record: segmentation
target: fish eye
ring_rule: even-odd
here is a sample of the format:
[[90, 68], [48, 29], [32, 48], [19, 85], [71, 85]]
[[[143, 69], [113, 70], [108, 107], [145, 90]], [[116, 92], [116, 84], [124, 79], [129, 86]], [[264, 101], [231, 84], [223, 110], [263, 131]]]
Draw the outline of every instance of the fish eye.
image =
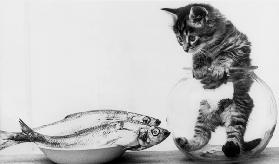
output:
[[148, 124], [152, 121], [151, 120], [149, 117], [145, 116], [143, 119], [143, 123]]
[[160, 130], [157, 128], [153, 129], [152, 128], [151, 132], [153, 136], [158, 136], [160, 134]]
[[189, 41], [194, 42], [196, 39], [197, 38], [193, 35], [189, 35]]

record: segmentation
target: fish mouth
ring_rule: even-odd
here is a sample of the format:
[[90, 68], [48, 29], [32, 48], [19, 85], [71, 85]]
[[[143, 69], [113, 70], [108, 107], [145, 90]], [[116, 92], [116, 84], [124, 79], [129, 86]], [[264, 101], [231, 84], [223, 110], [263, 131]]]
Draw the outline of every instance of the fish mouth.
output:
[[163, 133], [165, 137], [165, 140], [171, 133], [172, 132], [166, 131]]

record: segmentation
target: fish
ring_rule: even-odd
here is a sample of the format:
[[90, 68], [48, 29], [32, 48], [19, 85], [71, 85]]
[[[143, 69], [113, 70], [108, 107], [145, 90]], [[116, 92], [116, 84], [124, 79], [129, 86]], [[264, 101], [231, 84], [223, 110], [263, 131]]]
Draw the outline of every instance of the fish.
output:
[[[80, 130], [90, 128], [102, 124], [106, 124], [110, 122], [121, 121], [133, 122], [133, 123], [141, 125], [158, 126], [160, 125], [161, 121], [158, 119], [148, 116], [136, 113], [119, 110], [107, 110], [94, 110], [82, 112], [74, 113], [66, 116], [61, 120], [45, 125], [40, 126], [32, 129], [36, 132], [41, 133], [45, 135], [52, 135], [57, 136], [68, 135]], [[0, 130], [0, 150], [4, 149], [8, 147], [22, 143], [21, 141], [5, 140], [7, 138], [15, 136], [21, 137], [19, 136], [23, 135], [19, 132], [8, 132]]]
[[21, 120], [19, 121], [22, 131], [21, 136], [14, 136], [7, 139], [22, 142], [32, 142], [36, 143], [40, 147], [45, 147], [55, 149], [63, 148], [64, 149], [77, 149], [100, 148], [116, 146], [123, 146], [127, 150], [137, 151], [146, 149], [150, 147], [158, 144], [165, 140], [171, 133], [167, 130], [159, 127], [140, 124], [135, 123], [127, 121], [120, 121], [112, 122], [80, 130], [68, 135], [54, 136], [45, 135], [34, 131]]
[[104, 124], [108, 122], [117, 121], [125, 121], [125, 120], [136, 123], [141, 124], [152, 126], [159, 126], [161, 122], [160, 120], [152, 117], [136, 113], [118, 110], [90, 110], [92, 111], [80, 112], [68, 115], [63, 119], [52, 123], [35, 128], [34, 127], [34, 131], [45, 134], [54, 135], [66, 135], [78, 130], [94, 126], [100, 124]]

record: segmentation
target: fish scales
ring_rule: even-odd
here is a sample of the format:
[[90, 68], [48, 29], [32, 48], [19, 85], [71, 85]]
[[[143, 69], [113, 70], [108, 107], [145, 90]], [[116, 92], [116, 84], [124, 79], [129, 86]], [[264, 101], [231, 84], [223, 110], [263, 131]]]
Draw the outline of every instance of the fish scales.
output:
[[51, 136], [43, 135], [39, 133], [35, 132], [30, 128], [22, 121], [20, 121], [22, 128], [23, 133], [25, 133], [27, 138], [31, 141], [37, 144], [42, 147], [59, 148], [70, 148], [74, 149], [81, 148], [99, 148], [119, 145], [123, 146], [127, 149], [136, 150], [142, 150], [157, 144], [161, 142], [171, 134], [165, 129], [144, 125], [121, 121], [116, 122], [85, 129], [69, 135], [59, 136]]

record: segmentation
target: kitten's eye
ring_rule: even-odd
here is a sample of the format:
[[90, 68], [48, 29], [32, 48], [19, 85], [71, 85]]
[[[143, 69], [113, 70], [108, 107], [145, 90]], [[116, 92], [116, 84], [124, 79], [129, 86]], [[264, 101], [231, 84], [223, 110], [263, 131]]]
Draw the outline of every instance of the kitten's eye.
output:
[[158, 136], [160, 132], [160, 130], [156, 128], [154, 129], [152, 129], [151, 132], [153, 136]]
[[183, 41], [181, 36], [177, 36], [178, 42], [182, 43]]
[[196, 37], [192, 35], [189, 36], [189, 41], [194, 42], [196, 39]]

